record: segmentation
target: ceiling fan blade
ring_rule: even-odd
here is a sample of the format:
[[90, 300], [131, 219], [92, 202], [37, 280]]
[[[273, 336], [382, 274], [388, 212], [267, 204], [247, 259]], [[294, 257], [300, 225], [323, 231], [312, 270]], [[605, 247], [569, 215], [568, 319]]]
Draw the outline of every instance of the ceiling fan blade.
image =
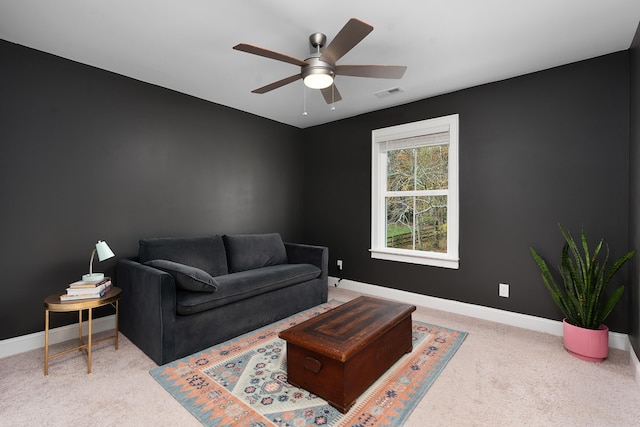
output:
[[380, 78], [393, 79], [401, 79], [407, 68], [406, 66], [380, 65], [339, 65], [335, 67], [336, 75], [352, 76], [357, 77]]
[[352, 17], [345, 25], [334, 38], [328, 46], [324, 50], [320, 57], [320, 60], [333, 64], [349, 51], [363, 39], [373, 30], [372, 26]]
[[301, 74], [299, 73], [288, 77], [272, 83], [257, 89], [253, 90], [252, 93], [263, 94], [272, 90], [276, 89], [285, 85], [293, 82], [302, 78]]
[[338, 101], [342, 100], [342, 98], [335, 84], [334, 84], [326, 88], [320, 90], [327, 104], [331, 104]]
[[273, 51], [247, 44], [242, 43], [233, 47], [233, 49], [241, 51], [276, 60], [289, 63], [295, 65], [301, 66], [308, 65], [308, 63], [302, 60], [286, 55]]

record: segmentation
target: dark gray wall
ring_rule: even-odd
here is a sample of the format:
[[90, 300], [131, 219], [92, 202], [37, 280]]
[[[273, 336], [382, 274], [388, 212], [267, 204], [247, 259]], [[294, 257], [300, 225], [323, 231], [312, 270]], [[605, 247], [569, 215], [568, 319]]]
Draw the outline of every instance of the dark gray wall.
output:
[[[561, 223], [577, 235], [583, 225], [592, 240], [605, 236], [614, 256], [621, 256], [628, 248], [629, 63], [627, 51], [453, 93], [304, 130], [305, 150], [305, 240], [330, 246], [330, 274], [338, 276], [335, 266], [336, 258], [345, 260], [341, 277], [427, 295], [560, 320], [561, 315], [544, 286], [529, 252], [530, 245], [557, 266], [563, 241], [557, 225]], [[371, 130], [454, 113], [460, 113], [460, 270], [454, 270], [371, 259], [368, 251], [370, 244]], [[627, 332], [629, 325], [629, 293], [606, 322], [614, 331]], [[511, 298], [498, 298], [499, 282], [511, 284]], [[626, 281], [629, 271], [623, 271], [617, 281]]]
[[[0, 310], [0, 340], [44, 330], [43, 298], [60, 290], [87, 271], [92, 247], [97, 239], [105, 239], [118, 257], [136, 256], [138, 240], [144, 237], [246, 232], [280, 232], [285, 240], [298, 241], [302, 238], [302, 155], [298, 129], [13, 44], [0, 40], [0, 139], [2, 146], [0, 161], [0, 196], [2, 203], [0, 270], [3, 274]], [[96, 264], [96, 270], [113, 274], [115, 259]], [[53, 326], [71, 322], [76, 317], [53, 314]]]
[[[637, 217], [640, 207], [640, 176], [633, 166], [629, 172], [629, 132], [631, 128], [632, 165], [640, 160], [638, 35], [630, 54], [624, 52], [442, 96], [301, 131], [257, 117], [32, 50], [0, 41], [0, 114], [2, 225], [3, 296], [0, 300], [0, 339], [43, 330], [42, 299], [83, 274], [95, 239], [106, 239], [119, 257], [135, 256], [139, 237], [167, 235], [194, 235], [210, 233], [280, 231], [285, 239], [330, 246], [332, 275], [338, 276], [334, 260], [344, 259], [343, 277], [429, 295], [556, 319], [561, 318], [540, 280], [527, 248], [532, 245], [555, 263], [562, 243], [556, 224], [560, 221], [576, 233], [583, 224], [591, 237], [606, 236], [615, 257], [628, 249], [629, 175], [631, 171], [632, 246], [640, 247]], [[461, 114], [461, 269], [451, 270], [369, 259], [370, 205], [370, 130], [453, 113]], [[630, 291], [607, 323], [616, 331], [631, 332], [636, 352], [639, 348], [638, 263], [634, 266]], [[497, 298], [498, 281], [512, 284], [512, 298]], [[113, 274], [114, 259], [97, 264], [98, 269]], [[56, 315], [53, 326], [72, 322], [75, 318]], [[631, 120], [629, 124], [629, 56], [631, 64]], [[87, 160], [99, 160], [95, 167], [82, 166]], [[617, 280], [626, 281], [627, 270]]]
[[[640, 163], [640, 25], [638, 26], [630, 51], [630, 147], [631, 151], [630, 160], [630, 246], [640, 249], [640, 171], [638, 167]], [[640, 260], [637, 256], [634, 260], [631, 276], [632, 288], [631, 293], [630, 324], [630, 339], [636, 354], [640, 357]]]

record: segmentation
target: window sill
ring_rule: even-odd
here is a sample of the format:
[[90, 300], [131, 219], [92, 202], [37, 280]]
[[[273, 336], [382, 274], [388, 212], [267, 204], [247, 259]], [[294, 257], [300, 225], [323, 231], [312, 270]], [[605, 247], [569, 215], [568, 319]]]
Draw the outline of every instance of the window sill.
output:
[[438, 256], [432, 253], [428, 255], [419, 252], [404, 250], [395, 250], [386, 248], [382, 250], [376, 249], [370, 249], [371, 258], [378, 259], [400, 262], [431, 266], [455, 269], [459, 269], [459, 259], [445, 256]]

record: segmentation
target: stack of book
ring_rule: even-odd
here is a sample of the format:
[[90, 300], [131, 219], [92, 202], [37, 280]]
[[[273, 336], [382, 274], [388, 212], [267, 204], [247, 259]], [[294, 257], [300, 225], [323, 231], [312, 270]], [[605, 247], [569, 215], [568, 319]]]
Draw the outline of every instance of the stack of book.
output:
[[64, 301], [90, 299], [96, 299], [103, 296], [111, 289], [112, 285], [111, 279], [109, 277], [105, 277], [104, 279], [98, 282], [94, 282], [78, 281], [70, 284], [67, 288], [65, 294], [60, 295], [60, 300]]

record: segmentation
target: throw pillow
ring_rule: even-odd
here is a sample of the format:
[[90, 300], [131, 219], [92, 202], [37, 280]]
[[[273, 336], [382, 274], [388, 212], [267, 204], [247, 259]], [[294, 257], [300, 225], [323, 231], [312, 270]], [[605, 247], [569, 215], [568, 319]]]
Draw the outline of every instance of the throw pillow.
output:
[[286, 264], [288, 261], [285, 247], [280, 235], [276, 233], [268, 234], [226, 235], [223, 236], [227, 253], [227, 257], [230, 273], [239, 272], [273, 265]]
[[181, 238], [167, 237], [151, 238], [141, 239], [139, 243], [139, 259], [141, 263], [158, 259], [167, 260], [186, 265], [195, 267], [205, 271], [213, 277], [228, 274], [227, 261], [225, 247], [221, 235], [211, 235], [213, 236], [191, 237]]
[[172, 275], [175, 281], [177, 288], [190, 291], [203, 292], [208, 292], [212, 293], [217, 291], [218, 287], [218, 282], [210, 275], [206, 272], [198, 268], [182, 264], [167, 260], [158, 259], [145, 262], [144, 264], [166, 272]]

